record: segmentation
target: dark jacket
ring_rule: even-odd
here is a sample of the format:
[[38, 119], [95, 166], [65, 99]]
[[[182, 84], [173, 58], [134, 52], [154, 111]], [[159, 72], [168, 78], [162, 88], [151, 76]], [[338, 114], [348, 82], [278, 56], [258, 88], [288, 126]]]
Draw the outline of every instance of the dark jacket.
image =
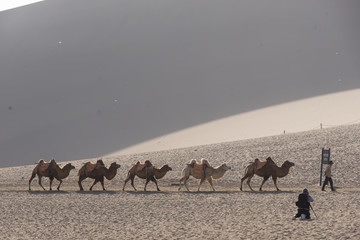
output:
[[300, 194], [299, 195], [297, 203], [296, 201], [296, 206], [298, 206], [300, 208], [304, 208], [308, 209], [310, 205], [309, 201], [308, 203], [308, 198], [307, 194], [303, 193], [302, 193]]

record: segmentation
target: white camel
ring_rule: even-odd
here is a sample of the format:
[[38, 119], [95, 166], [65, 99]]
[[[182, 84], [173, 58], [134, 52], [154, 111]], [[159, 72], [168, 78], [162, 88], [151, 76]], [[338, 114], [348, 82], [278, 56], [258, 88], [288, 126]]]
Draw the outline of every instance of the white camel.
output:
[[201, 164], [197, 164], [195, 159], [192, 159], [186, 166], [182, 171], [182, 176], [180, 180], [180, 185], [178, 190], [180, 190], [182, 186], [182, 182], [184, 182], [184, 186], [186, 187], [187, 191], [190, 191], [187, 185], [187, 182], [190, 176], [192, 176], [197, 179], [200, 179], [198, 189], [198, 191], [200, 191], [200, 187], [202, 183], [206, 180], [208, 181], [214, 192], [215, 190], [212, 183], [213, 178], [214, 179], [219, 179], [224, 176], [225, 172], [231, 169], [231, 167], [227, 166], [225, 163], [217, 167], [212, 167], [206, 159], [201, 159]]

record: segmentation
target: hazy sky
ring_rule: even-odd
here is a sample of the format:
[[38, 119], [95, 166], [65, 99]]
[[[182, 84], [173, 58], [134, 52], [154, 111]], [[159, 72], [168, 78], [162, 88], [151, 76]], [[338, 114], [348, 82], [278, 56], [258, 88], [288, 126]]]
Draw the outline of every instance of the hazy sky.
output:
[[48, 0], [19, 8], [0, 12], [0, 112], [0, 167], [31, 164], [41, 158], [47, 159], [54, 157], [61, 161], [100, 156], [148, 139], [188, 127], [235, 114], [290, 101], [360, 87], [360, 40], [359, 21], [360, 1], [351, 0], [289, 0], [229, 1], [193, 0], [176, 1], [166, 0], [142, 1]]

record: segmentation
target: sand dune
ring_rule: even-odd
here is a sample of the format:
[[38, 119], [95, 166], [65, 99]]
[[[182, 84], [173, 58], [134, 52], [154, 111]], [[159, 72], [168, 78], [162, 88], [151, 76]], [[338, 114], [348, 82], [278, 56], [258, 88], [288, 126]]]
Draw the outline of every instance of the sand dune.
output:
[[[229, 1], [225, 4], [217, 1], [105, 1], [47, 1], [0, 13], [0, 65], [1, 75], [0, 101], [1, 119], [0, 150], [1, 166], [21, 166], [0, 168], [0, 239], [303, 239], [360, 239], [360, 164], [359, 110], [353, 106], [359, 102], [358, 2], [322, 1], [285, 2], [281, 1]], [[263, 186], [263, 192], [251, 192], [245, 184], [243, 193], [239, 189], [240, 179], [247, 164], [257, 158], [263, 160], [270, 155], [279, 166], [287, 159], [295, 163], [287, 177], [277, 180], [281, 192], [276, 192], [271, 179]], [[28, 178], [39, 157], [48, 159], [54, 155], [61, 165], [67, 164], [65, 160], [87, 158], [71, 161], [76, 167], [64, 181], [61, 191], [42, 191], [36, 179], [32, 183], [32, 191], [28, 191]], [[233, 169], [214, 182], [214, 193], [206, 182], [197, 193], [197, 181], [190, 179], [190, 192], [177, 191], [182, 168], [193, 158], [207, 158], [214, 167], [226, 162]], [[148, 184], [148, 192], [133, 191], [130, 185], [121, 191], [128, 170], [136, 161], [151, 160], [156, 167], [167, 163], [174, 169], [158, 182], [161, 192], [157, 192], [153, 183]], [[77, 170], [87, 161], [96, 162], [96, 158], [88, 158], [103, 155], [106, 166], [115, 161], [122, 165], [113, 181], [105, 181], [106, 193], [98, 183], [92, 191], [80, 192], [77, 182]], [[330, 148], [336, 192], [320, 191], [320, 154], [322, 148]], [[314, 199], [312, 221], [292, 221], [297, 197], [305, 186]], [[262, 179], [255, 176], [250, 183], [257, 191]], [[139, 190], [143, 188], [144, 180], [135, 179], [135, 185]], [[82, 182], [85, 189], [90, 189], [91, 179]], [[50, 181], [43, 179], [43, 184], [48, 190]]]
[[[148, 153], [108, 157], [103, 159], [107, 165], [114, 160], [122, 165], [114, 180], [106, 182], [107, 192], [102, 192], [100, 184], [95, 187], [93, 192], [78, 192], [75, 169], [65, 181], [60, 192], [41, 191], [35, 180], [32, 184], [33, 191], [27, 192], [27, 179], [34, 165], [0, 169], [1, 212], [0, 231], [3, 239], [43, 239], [54, 238], [67, 239], [80, 238], [97, 239], [101, 238], [114, 239], [137, 239], [141, 238], [158, 239], [290, 239], [306, 236], [312, 239], [356, 239], [360, 238], [359, 170], [359, 136], [360, 124], [347, 126], [224, 143]], [[257, 157], [262, 160], [269, 155], [279, 164], [286, 160], [294, 161], [295, 165], [290, 171], [289, 175], [277, 182], [281, 192], [276, 192], [271, 179], [265, 184], [263, 192], [250, 192], [246, 185], [244, 193], [239, 191], [239, 181], [248, 162]], [[177, 191], [177, 185], [183, 166], [192, 158], [208, 158], [213, 166], [225, 162], [233, 168], [222, 179], [213, 181], [217, 192], [211, 192], [208, 184], [204, 184], [201, 192], [195, 192], [198, 182], [190, 179], [189, 183], [191, 192]], [[143, 161], [148, 158], [157, 166], [167, 163], [174, 169], [158, 182], [162, 192], [155, 192], [155, 186], [151, 182], [148, 186], [149, 192], [133, 192], [129, 184], [124, 192], [120, 191], [128, 169], [137, 161]], [[333, 168], [334, 180], [337, 192], [321, 192], [319, 185], [320, 155], [322, 147], [331, 148], [331, 158], [335, 163]], [[311, 212], [313, 220], [305, 222], [300, 220], [292, 221], [291, 217], [296, 211], [295, 202], [299, 193], [306, 186], [315, 200], [313, 204], [317, 217]], [[252, 179], [252, 188], [257, 189], [261, 180], [258, 176]], [[79, 169], [82, 163], [96, 158], [71, 162]], [[136, 178], [135, 183], [138, 189], [142, 189], [144, 182]], [[85, 189], [89, 188], [91, 181], [86, 179], [83, 184]], [[44, 186], [48, 187], [48, 181], [44, 180]]]
[[192, 146], [248, 139], [276, 135], [283, 133], [290, 133], [330, 127], [347, 124], [360, 123], [360, 115], [359, 111], [354, 111], [354, 102], [360, 102], [360, 89], [353, 90], [330, 94], [287, 103], [252, 111], [213, 121], [169, 134], [168, 134], [121, 150], [109, 155], [129, 154], [178, 148], [188, 147]]
[[[181, 1], [123, 1], [54, 0], [44, 1], [18, 8], [0, 12], [0, 67], [1, 77], [0, 100], [0, 167], [20, 166], [30, 164], [37, 159], [55, 157], [59, 159], [70, 160], [102, 156], [157, 137], [164, 149], [174, 146], [174, 141], [162, 136], [213, 121], [246, 112], [250, 115], [258, 116], [254, 110], [360, 87], [358, 12], [360, 2], [356, 0], [340, 1], [335, 0], [301, 1], [229, 1], [225, 3], [213, 0]], [[197, 132], [190, 136], [176, 147], [186, 147], [185, 142], [203, 144], [264, 136], [263, 121], [267, 117], [260, 114], [258, 119], [239, 118], [242, 126], [226, 133], [213, 130], [206, 142], [199, 141]], [[272, 128], [271, 136], [287, 131], [307, 130], [320, 125], [316, 118], [303, 129], [298, 123], [291, 126], [290, 122], [274, 122], [280, 126]], [[292, 108], [291, 113], [295, 116], [302, 111]], [[326, 110], [331, 111], [332, 105], [325, 105]], [[341, 112], [335, 116], [346, 116]], [[220, 141], [215, 137], [222, 134]], [[308, 111], [311, 117], [315, 112]]]

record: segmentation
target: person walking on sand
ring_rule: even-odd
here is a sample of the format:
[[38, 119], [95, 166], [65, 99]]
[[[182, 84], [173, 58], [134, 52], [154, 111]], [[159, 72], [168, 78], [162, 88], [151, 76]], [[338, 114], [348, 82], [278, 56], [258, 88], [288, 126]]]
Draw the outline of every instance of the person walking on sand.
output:
[[329, 164], [326, 169], [324, 173], [325, 179], [325, 181], [324, 182], [321, 190], [324, 191], [325, 191], [325, 186], [329, 183], [330, 183], [331, 189], [332, 191], [336, 191], [335, 190], [333, 186], [332, 176], [331, 172], [331, 168], [333, 164], [333, 161], [330, 161]]
[[310, 220], [310, 212], [309, 210], [310, 206], [310, 202], [311, 202], [315, 201], [313, 199], [309, 194], [309, 192], [307, 188], [306, 187], [300, 195], [299, 193], [298, 200], [296, 203], [297, 208], [298, 206], [298, 213], [293, 216], [293, 220], [297, 219], [295, 218], [301, 217], [301, 220]]

